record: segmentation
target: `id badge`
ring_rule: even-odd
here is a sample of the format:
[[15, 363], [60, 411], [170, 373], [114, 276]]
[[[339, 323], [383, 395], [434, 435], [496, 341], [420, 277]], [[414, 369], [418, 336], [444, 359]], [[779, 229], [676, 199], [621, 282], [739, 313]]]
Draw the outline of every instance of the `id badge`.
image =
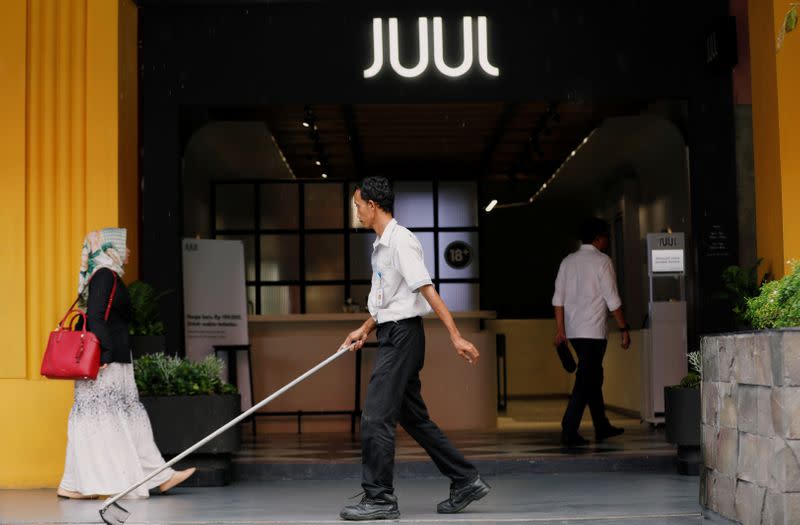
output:
[[379, 288], [376, 293], [376, 304], [379, 308], [383, 306], [383, 289]]
[[383, 306], [383, 288], [382, 275], [379, 271], [377, 274], [379, 280], [378, 287], [376, 291], [376, 306], [381, 307]]

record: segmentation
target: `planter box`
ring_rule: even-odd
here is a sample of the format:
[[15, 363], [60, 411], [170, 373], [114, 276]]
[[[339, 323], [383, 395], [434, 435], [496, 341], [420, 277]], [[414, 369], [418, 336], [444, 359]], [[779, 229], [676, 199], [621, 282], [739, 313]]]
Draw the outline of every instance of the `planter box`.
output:
[[166, 337], [162, 335], [157, 335], [145, 336], [140, 335], [136, 336], [129, 336], [131, 351], [134, 359], [148, 354], [163, 353], [167, 353], [166, 348]]
[[[240, 394], [228, 395], [178, 396], [144, 396], [140, 398], [148, 413], [152, 425], [155, 442], [163, 456], [168, 459], [177, 455], [240, 414]], [[241, 443], [241, 425], [237, 425], [217, 437], [177, 464], [176, 469], [197, 466], [198, 472], [186, 482], [186, 486], [215, 486], [226, 485], [232, 481], [231, 455], [239, 451]]]
[[[148, 413], [153, 429], [155, 441], [163, 455], [176, 455], [236, 417], [240, 414], [240, 394], [225, 395], [181, 396], [144, 396], [140, 398]], [[200, 448], [197, 453], [219, 454], [224, 453], [230, 454], [239, 451], [241, 442], [241, 426], [237, 425]]]
[[665, 427], [666, 441], [681, 446], [700, 446], [702, 442], [701, 429], [701, 401], [700, 388], [664, 387], [665, 411]]
[[703, 465], [700, 494], [701, 504], [706, 508], [731, 520], [745, 524], [757, 523], [784, 525], [800, 523], [800, 329], [786, 329], [728, 334], [702, 338], [703, 371], [702, 386], [702, 437]]
[[702, 442], [701, 411], [701, 388], [664, 387], [665, 411], [665, 427], [666, 441], [677, 445], [677, 468], [679, 473], [685, 475], [699, 475], [702, 461], [700, 449]]

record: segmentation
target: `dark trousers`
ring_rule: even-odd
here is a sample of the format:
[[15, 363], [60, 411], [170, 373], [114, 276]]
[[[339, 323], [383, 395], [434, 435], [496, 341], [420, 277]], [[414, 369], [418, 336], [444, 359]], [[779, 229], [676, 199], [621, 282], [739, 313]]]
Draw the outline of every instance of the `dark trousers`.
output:
[[607, 429], [610, 423], [606, 416], [602, 391], [603, 379], [604, 381], [602, 362], [606, 351], [607, 339], [571, 339], [570, 341], [578, 357], [578, 363], [574, 387], [562, 420], [562, 428], [565, 433], [572, 435], [577, 433], [586, 406], [588, 403], [595, 430]]
[[450, 442], [430, 417], [421, 395], [421, 385], [419, 374], [424, 364], [425, 346], [425, 337], [421, 318], [417, 317], [396, 322], [378, 324], [377, 333], [379, 346], [377, 357], [368, 387], [366, 401], [361, 421], [362, 455], [362, 486], [367, 496], [375, 498], [384, 493], [393, 493], [393, 474], [395, 450], [395, 430], [398, 422], [424, 449], [432, 459], [442, 474], [449, 478], [455, 487], [475, 480], [478, 474], [476, 469]]

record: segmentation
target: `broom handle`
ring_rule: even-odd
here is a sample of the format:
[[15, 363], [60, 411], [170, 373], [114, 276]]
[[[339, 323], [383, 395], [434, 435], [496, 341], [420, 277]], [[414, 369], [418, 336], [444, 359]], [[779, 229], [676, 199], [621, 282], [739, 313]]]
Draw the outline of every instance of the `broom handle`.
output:
[[124, 491], [105, 501], [100, 510], [108, 507], [123, 497], [187, 456], [194, 451], [248, 417], [250, 415], [290, 389], [320, 370], [349, 351], [354, 345], [341, 347], [337, 352], [286, 385], [223, 426], [193, 445], [177, 456], [173, 458], [158, 469], [137, 483], [131, 486]]

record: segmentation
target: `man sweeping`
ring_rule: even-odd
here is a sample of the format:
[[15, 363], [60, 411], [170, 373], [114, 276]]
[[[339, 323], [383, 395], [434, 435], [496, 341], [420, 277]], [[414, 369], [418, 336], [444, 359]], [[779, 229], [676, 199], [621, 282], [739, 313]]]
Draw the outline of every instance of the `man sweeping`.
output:
[[456, 353], [472, 365], [478, 360], [479, 353], [475, 346], [461, 336], [447, 307], [434, 288], [424, 262], [422, 246], [416, 236], [393, 219], [394, 194], [390, 182], [384, 177], [367, 177], [356, 189], [353, 196], [359, 221], [377, 234], [371, 259], [373, 272], [368, 304], [370, 316], [359, 328], [348, 335], [343, 344], [355, 350], [362, 347], [369, 334], [377, 328], [378, 352], [368, 388], [361, 424], [362, 454], [362, 486], [365, 494], [360, 503], [344, 507], [340, 514], [341, 519], [354, 520], [397, 519], [400, 514], [393, 486], [393, 473], [395, 449], [395, 430], [398, 423], [425, 449], [443, 475], [451, 479], [450, 497], [437, 505], [438, 513], [457, 513], [473, 502], [487, 495], [491, 489], [480, 477], [477, 470], [450, 442], [429, 416], [421, 394], [420, 372], [424, 363], [425, 339], [422, 317], [433, 310], [448, 330]]

